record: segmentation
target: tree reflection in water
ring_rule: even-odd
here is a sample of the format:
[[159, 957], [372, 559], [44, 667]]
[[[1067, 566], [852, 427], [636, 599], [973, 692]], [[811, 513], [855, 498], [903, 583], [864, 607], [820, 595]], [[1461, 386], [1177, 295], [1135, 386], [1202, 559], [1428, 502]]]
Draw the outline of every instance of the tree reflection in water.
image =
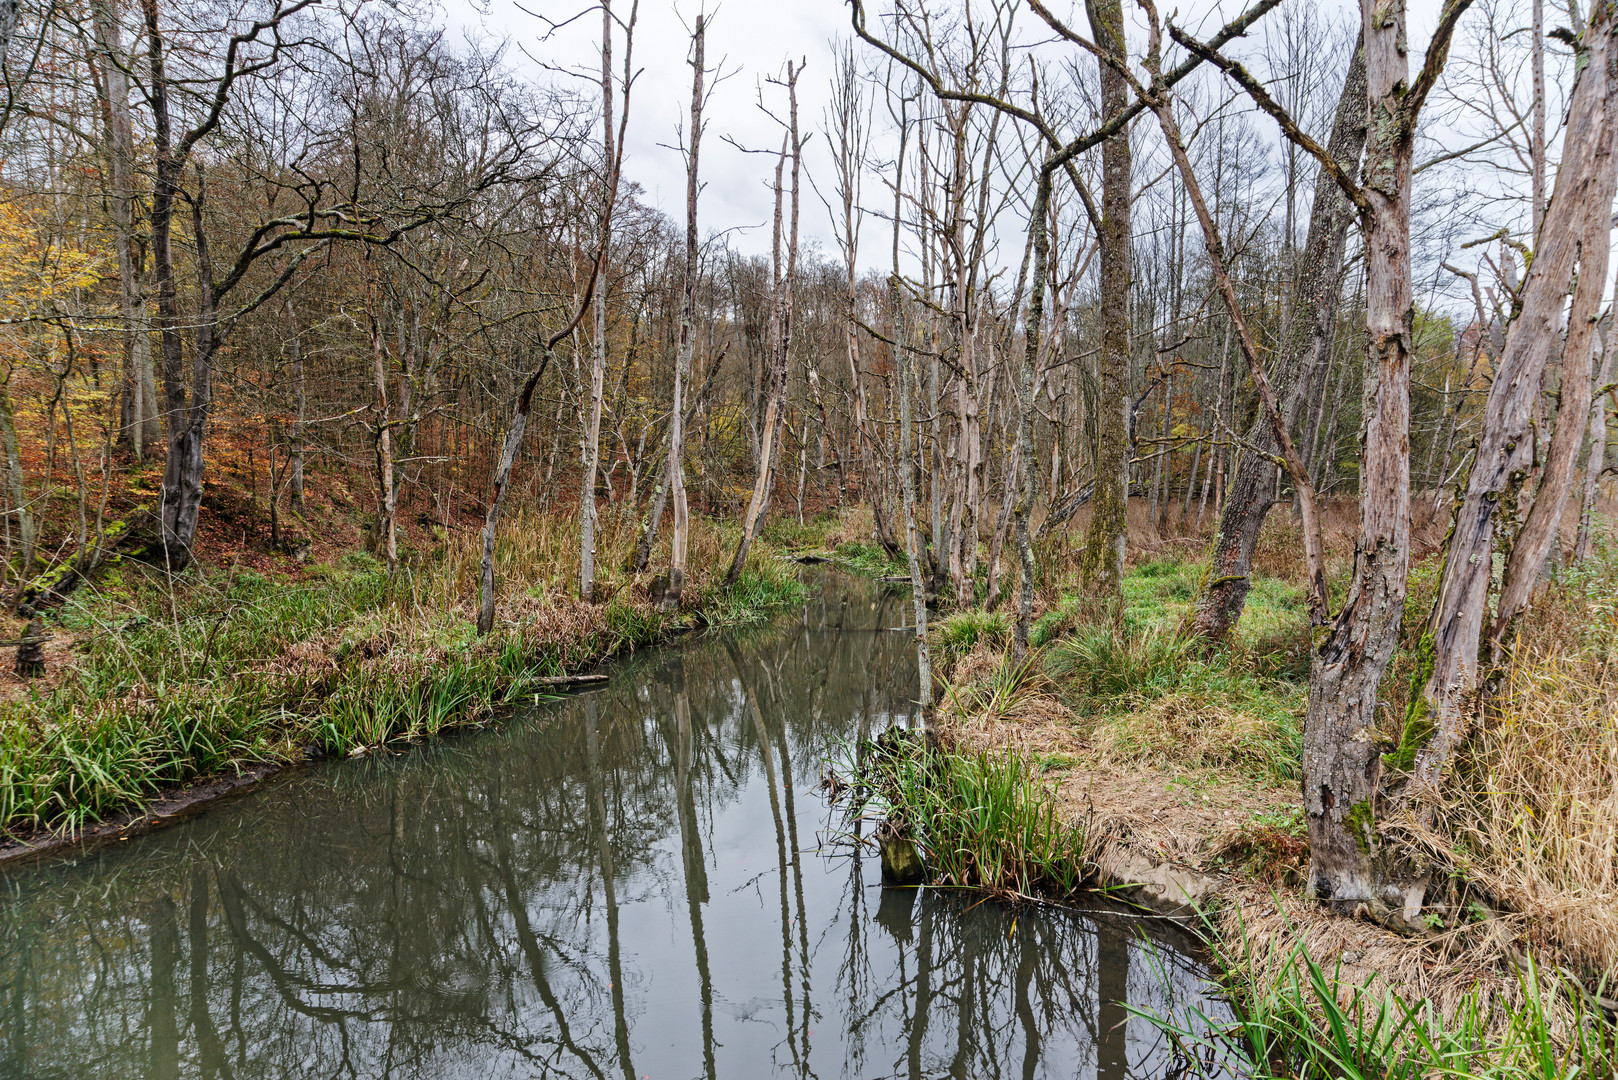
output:
[[1200, 970], [1171, 946], [1151, 947], [1108, 920], [962, 904], [949, 896], [879, 888], [874, 860], [817, 850], [828, 812], [813, 792], [824, 761], [854, 734], [906, 722], [914, 669], [909, 636], [884, 631], [902, 619], [901, 596], [837, 577], [798, 617], [739, 635], [705, 637], [629, 660], [606, 689], [538, 708], [495, 729], [378, 760], [326, 764], [153, 836], [6, 877], [0, 928], [0, 1065], [6, 1077], [433, 1077], [927, 1077], [1159, 1077], [1173, 1067], [1168, 1047], [1121, 1005], [1168, 1007], [1161, 971], [1187, 1000], [1200, 993]]

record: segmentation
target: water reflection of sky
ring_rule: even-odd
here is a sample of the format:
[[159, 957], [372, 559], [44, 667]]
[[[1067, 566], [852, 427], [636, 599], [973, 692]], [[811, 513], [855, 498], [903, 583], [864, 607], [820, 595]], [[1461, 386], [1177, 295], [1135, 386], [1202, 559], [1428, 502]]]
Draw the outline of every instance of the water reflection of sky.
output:
[[761, 1077], [1159, 1077], [1174, 1068], [1165, 1041], [1117, 1002], [1161, 1009], [1200, 995], [1199, 969], [1174, 949], [1130, 935], [1129, 923], [965, 904], [953, 896], [881, 889], [875, 860], [822, 849], [829, 813], [814, 789], [824, 763], [853, 732], [904, 721], [914, 671], [907, 636], [880, 630], [901, 620], [899, 597], [836, 578], [834, 600], [808, 605], [799, 616], [740, 636], [706, 637], [630, 660], [609, 686], [483, 732], [383, 760], [322, 766], [155, 835], [5, 878], [0, 935], [0, 1075], [11, 1077]]

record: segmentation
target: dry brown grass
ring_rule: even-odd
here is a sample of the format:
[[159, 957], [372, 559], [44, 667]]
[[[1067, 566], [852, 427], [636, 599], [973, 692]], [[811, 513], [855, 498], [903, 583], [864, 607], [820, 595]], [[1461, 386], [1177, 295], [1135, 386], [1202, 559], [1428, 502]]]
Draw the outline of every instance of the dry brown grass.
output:
[[1092, 739], [1097, 761], [1112, 764], [1151, 762], [1173, 762], [1185, 768], [1240, 769], [1256, 752], [1256, 745], [1269, 736], [1269, 725], [1263, 717], [1194, 695], [1173, 692], [1144, 704], [1140, 709], [1098, 723]]
[[1496, 698], [1472, 736], [1445, 795], [1438, 834], [1417, 832], [1412, 838], [1428, 856], [1450, 866], [1507, 912], [1504, 919], [1521, 947], [1581, 972], [1587, 980], [1618, 976], [1618, 550], [1610, 549], [1545, 592], [1527, 619]]
[[[576, 590], [579, 571], [578, 513], [522, 507], [507, 515], [500, 529], [495, 561], [500, 600], [496, 618], [504, 620], [548, 608]], [[669, 529], [661, 529], [646, 572], [636, 574], [629, 568], [637, 539], [638, 520], [631, 515], [602, 511], [597, 530], [596, 576], [598, 601], [620, 596], [633, 602], [645, 599], [651, 578], [667, 571], [669, 559]], [[729, 564], [739, 530], [693, 515], [688, 545], [688, 565], [684, 609], [698, 609], [707, 595], [717, 588]], [[472, 611], [476, 602], [482, 538], [476, 530], [455, 536], [440, 561], [422, 581], [422, 595], [431, 602]]]

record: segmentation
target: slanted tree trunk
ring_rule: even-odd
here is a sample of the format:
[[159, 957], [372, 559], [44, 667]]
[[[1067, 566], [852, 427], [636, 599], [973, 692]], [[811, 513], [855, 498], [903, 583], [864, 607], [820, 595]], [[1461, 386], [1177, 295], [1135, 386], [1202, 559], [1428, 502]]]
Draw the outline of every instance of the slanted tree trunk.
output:
[[1303, 542], [1308, 570], [1311, 623], [1323, 622], [1328, 601], [1318, 509], [1304, 462], [1295, 446], [1278, 395], [1265, 372], [1228, 269], [1222, 238], [1205, 200], [1188, 155], [1162, 79], [1159, 29], [1152, 11], [1152, 43], [1145, 63], [1153, 81], [1141, 96], [1151, 104], [1200, 225], [1211, 270], [1260, 400], [1260, 416], [1268, 423], [1272, 440], [1299, 493], [1303, 519]]
[[[1493, 540], [1498, 527], [1519, 517], [1518, 503], [1541, 450], [1535, 445], [1536, 411], [1544, 368], [1561, 343], [1568, 284], [1577, 268], [1578, 280], [1564, 354], [1564, 410], [1535, 504], [1516, 543], [1539, 561], [1529, 568], [1520, 557], [1508, 559], [1507, 580], [1515, 587], [1511, 601], [1502, 595], [1499, 612], [1508, 619], [1532, 587], [1555, 524], [1541, 516], [1536, 533], [1528, 527], [1541, 505], [1559, 515], [1571, 478], [1571, 464], [1556, 453], [1582, 438], [1589, 400], [1591, 318], [1605, 282], [1607, 217], [1613, 196], [1612, 157], [1616, 98], [1613, 94], [1614, 20], [1607, 4], [1596, 5], [1585, 38], [1589, 61], [1571, 95], [1563, 158], [1532, 263], [1521, 289], [1521, 309], [1508, 329], [1480, 422], [1476, 452], [1450, 534], [1442, 576], [1421, 652], [1429, 665], [1421, 696], [1413, 703], [1392, 765], [1411, 772], [1416, 788], [1434, 785], [1463, 736], [1471, 713], [1470, 696], [1478, 682], [1492, 574]], [[1568, 468], [1565, 482], [1551, 470]]]
[[[1122, 619], [1122, 583], [1127, 535], [1125, 514], [1129, 474], [1128, 412], [1132, 398], [1130, 382], [1130, 300], [1132, 265], [1131, 192], [1132, 157], [1127, 126], [1102, 144], [1102, 220], [1099, 237], [1100, 301], [1100, 390], [1096, 421], [1096, 479], [1089, 526], [1081, 566], [1084, 589], [1096, 615], [1114, 621]], [[1087, 7], [1094, 41], [1117, 61], [1127, 63], [1121, 0], [1093, 0]], [[1103, 122], [1114, 120], [1128, 107], [1129, 90], [1124, 75], [1102, 59], [1099, 64]]]
[[[1292, 298], [1293, 310], [1283, 348], [1271, 369], [1270, 381], [1283, 405], [1283, 418], [1290, 431], [1297, 426], [1305, 391], [1313, 385], [1316, 367], [1326, 362], [1338, 308], [1341, 269], [1353, 207], [1334, 179], [1323, 171], [1318, 176], [1305, 246]], [[1193, 632], [1213, 641], [1222, 640], [1238, 622], [1248, 596], [1254, 547], [1273, 503], [1277, 467], [1272, 456], [1277, 446], [1269, 418], [1260, 413], [1251, 424], [1219, 521], [1207, 583], [1197, 605]], [[1357, 46], [1345, 78], [1327, 151], [1347, 174], [1355, 173], [1364, 146], [1367, 122], [1364, 49]]]
[[691, 141], [687, 155], [687, 213], [685, 277], [677, 357], [674, 379], [668, 463], [669, 485], [673, 503], [670, 570], [662, 602], [663, 611], [677, 611], [681, 602], [687, 563], [689, 523], [684, 473], [684, 384], [690, 373], [694, 351], [695, 292], [699, 265], [698, 234], [699, 154], [703, 123], [706, 16], [698, 14], [692, 38], [693, 85], [690, 116]]

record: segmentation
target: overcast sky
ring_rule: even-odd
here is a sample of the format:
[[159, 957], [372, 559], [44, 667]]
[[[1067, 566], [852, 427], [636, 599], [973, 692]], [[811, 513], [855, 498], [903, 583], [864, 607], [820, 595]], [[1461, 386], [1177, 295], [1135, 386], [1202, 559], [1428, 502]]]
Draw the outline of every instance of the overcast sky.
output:
[[[767, 155], [743, 153], [725, 139], [756, 149], [779, 149], [782, 129], [757, 107], [763, 80], [782, 74], [787, 59], [807, 60], [807, 73], [800, 82], [800, 126], [816, 133], [805, 153], [806, 165], [830, 198], [830, 172], [819, 133], [837, 41], [851, 36], [846, 0], [709, 0], [708, 63], [725, 74], [711, 97], [701, 165], [704, 188], [699, 209], [703, 231], [734, 230], [733, 243], [745, 252], [768, 251], [773, 162]], [[688, 23], [700, 8], [697, 0], [641, 0], [635, 46], [635, 65], [641, 72], [633, 94], [625, 175], [644, 189], [643, 198], [678, 222], [684, 219], [685, 169], [675, 146], [689, 104]], [[581, 70], [598, 79], [600, 20], [587, 0], [482, 0], [449, 9], [452, 26], [509, 40], [531, 59], [513, 51], [513, 64], [537, 69], [536, 61]], [[1160, 6], [1176, 11], [1175, 22], [1206, 33], [1244, 5], [1216, 0], [1185, 0]], [[805, 181], [802, 232], [831, 253], [836, 251], [826, 209]], [[1411, 0], [1411, 40], [1416, 49], [1425, 44], [1441, 0]], [[884, 223], [867, 220], [861, 263], [881, 262], [886, 246]], [[1322, 18], [1345, 17], [1351, 9], [1347, 0], [1286, 0], [1307, 5]], [[1083, 24], [1083, 6], [1057, 0], [1051, 7]], [[563, 23], [589, 9], [592, 13], [549, 35], [543, 17]], [[784, 90], [764, 85], [767, 102], [782, 108]], [[615, 0], [615, 11], [626, 18], [632, 0]], [[876, 199], [879, 190], [874, 180], [867, 180], [866, 200]], [[866, 0], [873, 18], [883, 0]]]

